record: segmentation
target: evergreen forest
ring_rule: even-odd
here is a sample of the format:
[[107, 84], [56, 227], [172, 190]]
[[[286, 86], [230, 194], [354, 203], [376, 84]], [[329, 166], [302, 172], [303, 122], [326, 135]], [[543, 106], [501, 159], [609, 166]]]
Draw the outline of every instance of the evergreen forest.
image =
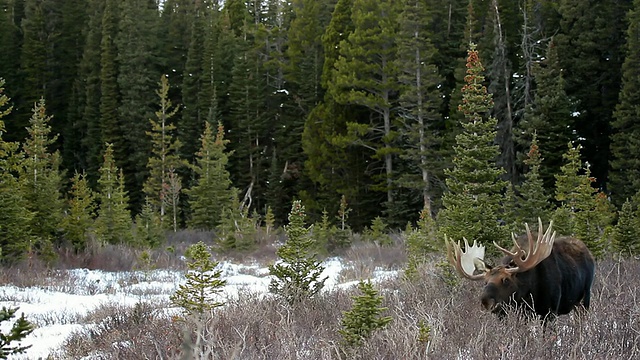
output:
[[50, 258], [61, 245], [82, 252], [89, 239], [147, 247], [160, 246], [165, 231], [193, 230], [214, 231], [223, 246], [240, 250], [251, 247], [251, 230], [284, 226], [293, 201], [301, 201], [317, 231], [334, 227], [332, 245], [341, 247], [345, 229], [365, 233], [437, 226], [438, 238], [502, 241], [525, 222], [552, 221], [559, 232], [583, 239], [597, 256], [608, 250], [639, 252], [640, 152], [640, 0], [224, 0], [0, 0], [0, 259], [7, 261], [35, 254]]

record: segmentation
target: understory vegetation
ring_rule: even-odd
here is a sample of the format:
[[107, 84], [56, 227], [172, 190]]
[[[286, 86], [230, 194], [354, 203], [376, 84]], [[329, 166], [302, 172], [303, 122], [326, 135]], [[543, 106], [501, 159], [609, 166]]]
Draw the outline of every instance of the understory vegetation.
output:
[[[338, 255], [347, 266], [341, 274], [341, 283], [372, 278], [375, 269], [400, 270], [397, 277], [374, 282], [373, 287], [381, 297], [382, 315], [392, 320], [349, 350], [348, 359], [485, 359], [518, 358], [588, 359], [633, 358], [640, 354], [640, 306], [637, 300], [640, 294], [640, 260], [608, 257], [598, 261], [590, 311], [562, 316], [545, 330], [538, 320], [511, 313], [503, 320], [481, 310], [479, 301], [480, 285], [456, 278], [448, 266], [442, 266], [444, 256], [432, 254], [417, 266], [410, 279], [402, 275], [407, 261], [403, 236], [393, 236], [393, 242], [385, 247], [359, 240]], [[83, 318], [68, 320], [82, 324], [94, 324], [74, 333], [51, 359], [77, 359], [91, 355], [106, 359], [345, 359], [345, 350], [340, 332], [345, 313], [353, 309], [355, 297], [362, 296], [356, 285], [348, 287], [336, 287], [291, 304], [281, 297], [246, 292], [201, 315], [185, 317], [167, 314], [168, 302], [140, 302], [131, 307], [105, 304]], [[44, 272], [35, 264], [25, 263], [3, 271], [2, 282], [25, 286], [68, 281], [63, 275]], [[166, 269], [186, 269], [179, 256], [197, 236], [177, 233], [172, 239], [175, 253], [151, 253], [151, 262]], [[140, 267], [135, 254], [124, 248], [115, 248], [108, 252], [96, 254], [104, 268], [111, 270], [133, 270]], [[265, 245], [261, 250], [234, 261], [271, 263], [276, 259], [272, 246]]]

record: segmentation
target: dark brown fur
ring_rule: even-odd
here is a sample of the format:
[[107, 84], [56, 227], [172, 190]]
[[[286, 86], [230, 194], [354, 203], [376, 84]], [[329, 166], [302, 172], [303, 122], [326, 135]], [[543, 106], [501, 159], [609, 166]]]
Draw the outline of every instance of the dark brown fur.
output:
[[[486, 283], [481, 300], [484, 307], [499, 314], [504, 312], [504, 303], [517, 306], [524, 305], [540, 316], [567, 314], [581, 303], [586, 310], [590, 306], [590, 292], [593, 281], [595, 269], [595, 260], [584, 243], [578, 239], [567, 237], [562, 237], [555, 240], [551, 254], [536, 266], [528, 271], [514, 274], [508, 273], [506, 269], [515, 266], [512, 261], [512, 257], [507, 256], [502, 259], [501, 264], [490, 269], [485, 278]], [[522, 248], [526, 250], [526, 236], [524, 243], [519, 239]]]

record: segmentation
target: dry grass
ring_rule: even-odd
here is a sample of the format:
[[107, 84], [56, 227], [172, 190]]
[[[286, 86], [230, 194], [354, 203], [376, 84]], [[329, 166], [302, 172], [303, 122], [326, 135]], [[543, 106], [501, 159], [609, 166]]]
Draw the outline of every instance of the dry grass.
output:
[[[634, 359], [640, 355], [640, 260], [605, 261], [598, 265], [591, 310], [585, 314], [576, 313], [561, 317], [545, 330], [538, 320], [510, 314], [503, 320], [481, 311], [478, 299], [481, 284], [462, 281], [458, 287], [448, 286], [430, 263], [421, 269], [421, 275], [412, 282], [396, 279], [376, 285], [385, 299], [386, 313], [394, 318], [388, 327], [378, 332], [361, 347], [350, 351], [348, 357], [343, 354], [338, 331], [343, 312], [351, 308], [356, 289], [330, 291], [292, 308], [276, 299], [247, 293], [202, 319], [188, 319], [179, 322], [150, 305], [141, 304], [133, 309], [104, 306], [87, 321], [97, 325], [70, 338], [66, 346], [66, 354], [55, 358], [70, 359], [98, 353], [105, 359], [349, 359], [503, 359], [511, 358], [544, 359]], [[420, 337], [419, 324], [429, 329], [428, 335]]]

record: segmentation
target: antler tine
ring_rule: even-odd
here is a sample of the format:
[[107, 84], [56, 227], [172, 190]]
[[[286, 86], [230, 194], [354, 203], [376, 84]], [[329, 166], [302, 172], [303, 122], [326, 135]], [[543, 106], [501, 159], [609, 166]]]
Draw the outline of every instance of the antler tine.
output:
[[[456, 269], [459, 274], [464, 277], [471, 280], [480, 280], [484, 278], [483, 274], [474, 275], [473, 272], [474, 267], [473, 262], [476, 257], [482, 259], [484, 255], [484, 247], [478, 245], [474, 242], [473, 246], [469, 246], [467, 239], [464, 239], [465, 245], [465, 251], [463, 252], [459, 242], [457, 243], [448, 239], [445, 234], [445, 241], [447, 245], [447, 256], [449, 260]], [[471, 264], [472, 268], [467, 270], [468, 264]]]
[[526, 225], [529, 244], [529, 251], [526, 255], [526, 259], [522, 259], [519, 255], [518, 257], [513, 257], [513, 260], [518, 267], [508, 269], [508, 271], [513, 273], [526, 271], [532, 268], [545, 259], [550, 255], [553, 248], [553, 244], [555, 240], [556, 232], [551, 233], [553, 224], [552, 220], [544, 235], [542, 231], [543, 229], [541, 218], [538, 219], [539, 225], [539, 230], [537, 240], [533, 243], [533, 237], [529, 229], [528, 225]]

